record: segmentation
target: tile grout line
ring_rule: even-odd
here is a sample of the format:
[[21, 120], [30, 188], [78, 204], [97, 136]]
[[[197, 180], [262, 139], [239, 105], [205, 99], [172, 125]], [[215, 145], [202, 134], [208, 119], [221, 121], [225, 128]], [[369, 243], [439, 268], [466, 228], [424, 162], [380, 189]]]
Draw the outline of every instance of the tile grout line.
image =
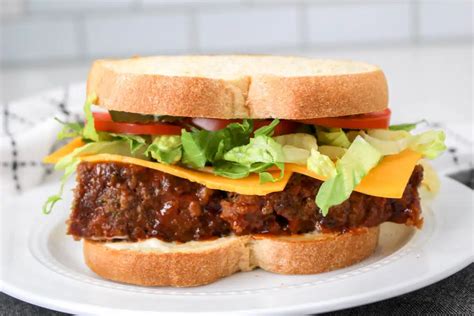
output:
[[411, 36], [413, 44], [415, 45], [419, 45], [420, 43], [420, 2], [419, 0], [415, 0], [411, 2], [410, 2], [411, 24], [410, 30], [412, 34]]
[[[338, 44], [326, 43], [318, 44], [308, 43], [306, 50], [323, 53], [332, 50], [339, 49], [344, 50], [348, 49], [355, 50], [370, 47], [372, 49], [383, 49], [393, 47], [399, 47], [403, 45], [407, 47], [414, 44], [409, 40], [392, 40], [383, 42], [377, 41], [368, 41], [353, 43]], [[74, 58], [67, 57], [50, 59], [51, 58], [43, 58], [32, 60], [24, 60], [8, 64], [0, 60], [0, 66], [2, 70], [21, 69], [25, 69], [25, 67], [49, 67], [52, 65], [60, 65], [62, 66], [71, 64], [78, 65], [85, 62], [89, 62], [98, 56], [89, 56], [86, 52], [85, 56]], [[442, 45], [470, 45], [473, 40], [469, 37], [454, 38], [431, 40], [427, 40], [423, 41], [423, 46], [430, 47]], [[300, 48], [298, 45], [278, 45], [263, 47], [247, 46], [243, 49], [252, 53], [263, 53], [269, 50], [281, 50], [294, 51]], [[158, 52], [161, 54], [181, 54], [192, 53], [189, 49], [171, 49]], [[223, 49], [214, 49], [206, 51], [210, 54], [225, 54], [229, 50]], [[142, 54], [151, 54], [157, 52], [147, 51]]]

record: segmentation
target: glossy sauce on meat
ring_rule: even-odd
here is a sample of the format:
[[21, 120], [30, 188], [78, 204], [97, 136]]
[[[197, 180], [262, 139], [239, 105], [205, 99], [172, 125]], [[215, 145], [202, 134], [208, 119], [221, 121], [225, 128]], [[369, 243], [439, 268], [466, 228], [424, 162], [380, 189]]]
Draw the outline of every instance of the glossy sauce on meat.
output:
[[233, 233], [238, 235], [253, 234], [281, 234], [304, 233], [319, 230], [343, 231], [350, 228], [365, 226], [370, 227], [389, 221], [418, 226], [422, 224], [420, 204], [417, 188], [422, 181], [422, 167], [416, 167], [401, 199], [390, 199], [368, 196], [354, 191], [347, 201], [330, 209], [326, 217], [322, 216], [314, 201], [315, 195], [323, 182], [303, 175], [293, 174], [284, 191], [272, 193], [265, 196], [252, 196], [209, 189], [199, 184], [158, 171], [134, 165], [108, 162], [97, 163], [83, 162], [77, 168], [77, 183], [68, 232], [75, 237], [98, 240], [124, 239], [134, 241], [154, 237], [167, 241], [179, 241], [200, 240], [223, 236]]

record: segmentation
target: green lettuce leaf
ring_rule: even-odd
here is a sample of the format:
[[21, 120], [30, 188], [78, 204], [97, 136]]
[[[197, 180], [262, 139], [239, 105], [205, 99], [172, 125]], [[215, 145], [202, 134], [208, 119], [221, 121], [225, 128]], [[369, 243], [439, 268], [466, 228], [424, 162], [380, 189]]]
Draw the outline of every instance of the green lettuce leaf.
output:
[[327, 156], [319, 152], [318, 150], [312, 149], [311, 154], [307, 162], [307, 169], [308, 169], [320, 175], [329, 178], [333, 178], [336, 174], [336, 168], [334, 162]]
[[67, 123], [69, 122], [64, 122], [60, 120], [57, 118], [55, 118], [56, 121], [63, 125], [63, 126], [62, 130], [58, 133], [57, 138], [58, 140], [62, 140], [67, 138], [82, 137], [83, 131], [83, 124], [77, 122]]
[[[258, 172], [259, 176], [260, 183], [272, 182], [276, 182], [281, 180], [284, 176], [284, 163], [280, 162], [275, 162], [277, 163], [271, 164], [273, 165], [280, 169], [280, 173], [278, 177], [275, 178], [271, 173], [264, 171]], [[253, 171], [256, 172], [258, 171]]]
[[282, 146], [270, 137], [261, 135], [250, 139], [250, 142], [246, 145], [233, 148], [231, 150], [224, 154], [224, 160], [231, 161], [245, 165], [250, 166], [255, 163], [269, 163], [284, 162], [284, 154], [282, 148]]
[[[233, 177], [235, 178], [239, 175], [247, 175], [251, 172], [259, 173], [260, 183], [280, 181], [284, 175], [284, 154], [281, 145], [269, 136], [259, 135], [250, 139], [249, 144], [233, 148], [222, 157], [228, 162], [232, 162], [235, 173]], [[266, 172], [267, 169], [274, 166], [280, 169], [280, 176], [275, 179], [270, 172]], [[216, 174], [223, 174], [221, 170], [218, 169]], [[244, 170], [248, 170], [248, 174], [245, 174]], [[242, 166], [237, 169], [236, 165]]]
[[181, 136], [181, 140], [183, 148], [183, 155], [182, 162], [185, 164], [194, 168], [203, 168], [205, 165], [207, 160], [206, 157], [206, 136], [205, 131], [201, 131], [193, 133], [187, 131], [183, 128]]
[[402, 130], [393, 131], [389, 130], [373, 129], [375, 130], [368, 130], [367, 133], [363, 132], [362, 133], [363, 138], [379, 151], [383, 155], [391, 155], [396, 154], [408, 148], [421, 154], [426, 158], [433, 159], [439, 156], [446, 148], [445, 143], [445, 134], [441, 131], [428, 131], [415, 135], [411, 135], [409, 132]]
[[367, 129], [367, 134], [373, 137], [377, 138], [381, 140], [388, 140], [393, 141], [405, 139], [411, 136], [412, 135], [408, 132], [403, 130], [393, 131], [385, 129], [369, 129], [368, 131]]
[[[223, 161], [217, 161], [213, 166], [213, 170], [214, 174], [234, 179], [237, 179], [246, 177], [252, 172], [258, 173], [259, 175], [263, 173], [268, 169], [274, 166], [282, 165], [278, 163], [254, 163], [249, 166], [234, 162], [222, 160]], [[266, 179], [264, 174], [262, 177]], [[273, 182], [273, 176], [272, 179]]]
[[[122, 134], [108, 133], [111, 137], [110, 141], [111, 140], [121, 140], [126, 141], [129, 145], [131, 153], [133, 154], [142, 149], [147, 145], [147, 138], [143, 136], [137, 135], [126, 134]], [[107, 133], [100, 133], [99, 136], [100, 140], [102, 141], [106, 140], [106, 137], [102, 136]]]
[[429, 159], [433, 159], [437, 157], [446, 150], [445, 139], [446, 137], [444, 131], [429, 131], [413, 136], [408, 140], [408, 147], [414, 151], [421, 153], [425, 157]]
[[323, 145], [318, 148], [318, 151], [323, 155], [328, 156], [331, 160], [335, 160], [339, 159], [344, 156], [344, 155], [347, 151], [347, 149], [345, 148], [334, 146]]
[[284, 156], [283, 161], [289, 163], [306, 164], [312, 149], [318, 149], [316, 138], [312, 135], [304, 133], [295, 133], [274, 137], [273, 139], [282, 146], [283, 154]]
[[254, 132], [254, 136], [272, 136], [274, 132], [274, 128], [278, 125], [280, 121], [278, 119], [274, 119], [269, 125], [263, 126], [258, 129]]
[[421, 120], [416, 122], [410, 123], [401, 124], [393, 125], [389, 126], [389, 130], [396, 131], [402, 130], [404, 131], [408, 131], [408, 132], [416, 128], [418, 124], [425, 122], [427, 121], [425, 120]]
[[52, 210], [57, 202], [61, 200], [64, 189], [64, 187], [67, 181], [74, 172], [76, 169], [80, 161], [79, 160], [75, 160], [65, 167], [64, 172], [61, 178], [60, 183], [60, 188], [58, 193], [53, 195], [49, 197], [43, 205], [42, 210], [44, 214], [49, 214]]
[[[369, 134], [362, 132], [362, 137], [375, 148], [383, 155], [392, 155], [397, 154], [407, 148], [410, 135], [408, 134], [408, 136], [403, 138], [398, 138], [394, 137], [392, 140], [388, 139], [378, 138], [371, 135], [375, 135], [375, 133]], [[397, 131], [393, 133], [403, 132], [407, 133], [409, 132], [401, 131]], [[388, 132], [390, 131], [385, 131]]]
[[345, 154], [336, 164], [336, 175], [330, 178], [322, 184], [316, 198], [316, 203], [321, 210], [322, 215], [326, 216], [331, 206], [338, 205], [347, 200], [354, 189], [371, 169], [376, 166], [382, 157], [380, 153], [360, 136], [357, 136]]
[[250, 174], [250, 167], [238, 163], [227, 161], [217, 161], [213, 166], [213, 170], [214, 174], [233, 179], [245, 178], [246, 177]]
[[153, 141], [151, 145], [146, 150], [145, 154], [150, 156], [160, 162], [168, 164], [172, 164], [176, 163], [181, 160], [182, 154], [182, 148], [181, 137], [176, 135], [165, 135], [161, 136], [156, 136]]
[[225, 128], [217, 131], [197, 130], [188, 132], [183, 129], [181, 139], [183, 147], [183, 163], [195, 168], [201, 168], [205, 166], [207, 161], [213, 163], [223, 158], [224, 154], [232, 148], [244, 145], [248, 143], [253, 129], [253, 124], [249, 120], [245, 120], [241, 123], [231, 123]]
[[95, 127], [94, 123], [94, 119], [91, 108], [92, 104], [97, 100], [97, 96], [93, 93], [92, 95], [88, 97], [84, 105], [84, 110], [86, 122], [83, 131], [83, 135], [82, 133], [83, 138], [88, 139], [94, 141], [99, 141], [99, 135], [96, 130]]
[[351, 144], [345, 132], [340, 128], [327, 128], [318, 126], [316, 129], [317, 138], [319, 145], [327, 145], [348, 148]]

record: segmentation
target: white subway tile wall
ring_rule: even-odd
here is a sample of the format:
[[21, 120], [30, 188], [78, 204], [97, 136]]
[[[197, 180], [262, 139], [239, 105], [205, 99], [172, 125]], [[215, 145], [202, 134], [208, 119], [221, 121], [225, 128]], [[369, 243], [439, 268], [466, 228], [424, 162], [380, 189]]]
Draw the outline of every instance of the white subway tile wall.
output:
[[473, 37], [472, 20], [473, 1], [391, 0], [380, 1], [366, 0], [361, 1], [349, 0], [320, 1], [300, 0], [221, 0], [84, 0], [80, 1], [58, 0], [0, 0], [0, 62], [2, 66], [32, 65], [63, 61], [87, 61], [94, 58], [106, 56], [123, 57], [134, 55], [180, 53], [270, 52], [275, 49], [305, 50], [326, 47], [346, 47], [352, 45], [363, 45], [369, 47], [403, 43], [412, 44], [453, 41], [471, 42]]
[[151, 7], [174, 6], [179, 6], [183, 5], [196, 7], [203, 6], [210, 6], [218, 4], [236, 4], [248, 2], [255, 2], [251, 0], [193, 0], [137, 0], [143, 7]]
[[106, 10], [125, 9], [133, 7], [136, 1], [134, 0], [26, 0], [27, 10], [32, 13], [64, 12], [73, 13], [80, 13], [101, 10]]
[[323, 44], [327, 43], [334, 44], [368, 43], [382, 41], [410, 41], [414, 35], [412, 31], [414, 28], [411, 7], [410, 3], [389, 3], [353, 4], [341, 6], [336, 5], [326, 6], [313, 5], [306, 11], [309, 30], [309, 42], [317, 44]]
[[424, 39], [429, 40], [443, 38], [467, 38], [472, 37], [473, 29], [473, 1], [450, 1], [452, 2], [428, 1], [421, 1], [420, 8], [420, 36]]
[[228, 50], [241, 52], [250, 49], [272, 48], [277, 47], [294, 47], [300, 45], [301, 41], [301, 37], [298, 27], [298, 9], [291, 6], [267, 7], [259, 7], [245, 6], [230, 10], [222, 9], [203, 12], [198, 12], [196, 21], [198, 45], [199, 51], [226, 51]]
[[164, 14], [141, 13], [139, 14], [129, 14], [117, 16], [88, 16], [84, 18], [86, 55], [92, 57], [114, 57], [135, 55], [185, 52], [189, 47], [189, 42], [190, 20], [188, 16], [180, 13], [176, 14]]
[[40, 17], [41, 18], [24, 18], [2, 22], [0, 30], [0, 49], [2, 62], [14, 62], [31, 61], [51, 59], [72, 59], [77, 58], [80, 48], [77, 40], [76, 27], [75, 23], [69, 19], [59, 18], [52, 19]]
[[25, 4], [21, 1], [17, 0], [1, 0], [0, 3], [0, 16], [14, 16], [19, 15], [23, 13], [24, 5]]

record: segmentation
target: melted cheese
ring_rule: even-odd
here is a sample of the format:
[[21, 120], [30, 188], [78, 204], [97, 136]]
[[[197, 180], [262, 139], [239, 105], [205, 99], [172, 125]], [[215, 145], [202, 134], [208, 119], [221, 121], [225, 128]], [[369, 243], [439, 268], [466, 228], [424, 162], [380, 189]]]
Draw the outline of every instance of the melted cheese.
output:
[[[293, 173], [299, 173], [324, 181], [326, 178], [307, 169], [305, 166], [293, 164], [285, 164], [285, 174], [282, 180], [274, 183], [268, 183], [260, 184], [258, 175], [254, 174], [242, 179], [231, 179], [215, 175], [211, 173], [202, 171], [189, 169], [174, 165], [168, 165], [157, 162], [153, 162], [125, 156], [106, 154], [98, 154], [80, 157], [82, 161], [95, 162], [117, 162], [133, 164], [160, 171], [204, 185], [209, 188], [242, 194], [253, 195], [265, 195], [269, 193], [282, 191]], [[414, 168], [421, 156], [421, 155], [408, 149], [398, 154], [384, 157], [382, 161], [374, 168], [368, 174], [355, 189], [355, 191], [369, 195], [388, 198], [401, 198]], [[73, 141], [60, 149], [43, 160], [46, 163], [55, 163], [61, 158], [84, 144], [80, 139], [74, 139]], [[276, 178], [279, 174], [279, 171], [270, 171]]]
[[370, 195], [391, 198], [401, 198], [412, 173], [416, 165], [423, 155], [408, 149], [396, 155], [385, 156], [382, 161], [365, 176], [356, 188], [356, 191]]
[[59, 161], [62, 157], [70, 153], [75, 149], [84, 145], [85, 144], [80, 137], [76, 138], [75, 138], [70, 142], [64, 146], [60, 148], [53, 153], [44, 158], [43, 159], [43, 163], [50, 164], [54, 164]]
[[[174, 165], [168, 165], [156, 162], [147, 161], [140, 159], [130, 157], [106, 154], [100, 154], [82, 157], [81, 160], [91, 162], [117, 162], [133, 164], [164, 172], [190, 181], [199, 183], [209, 188], [249, 195], [265, 195], [269, 193], [282, 191], [285, 187], [291, 175], [291, 171], [286, 173], [281, 181], [260, 184], [259, 176], [256, 174], [252, 174], [245, 178], [237, 179], [232, 179], [215, 175], [211, 173], [189, 169]], [[275, 178], [279, 176], [279, 171], [273, 171], [272, 174]]]

